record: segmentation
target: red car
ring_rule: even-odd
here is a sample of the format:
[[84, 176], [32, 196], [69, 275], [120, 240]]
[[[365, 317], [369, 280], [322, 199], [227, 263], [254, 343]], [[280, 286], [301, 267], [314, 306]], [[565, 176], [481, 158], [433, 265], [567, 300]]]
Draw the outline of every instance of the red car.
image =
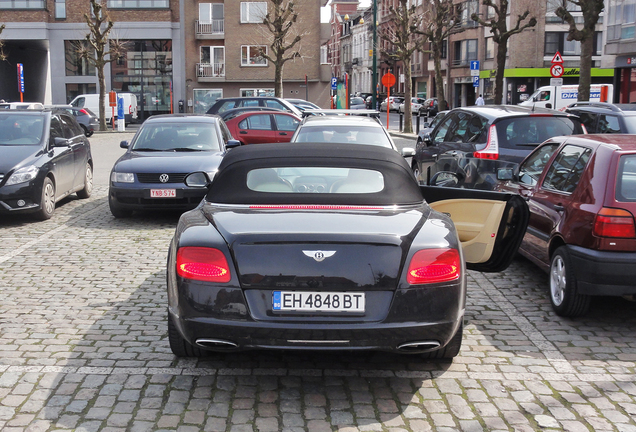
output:
[[634, 296], [636, 292], [636, 232], [634, 216], [636, 212], [636, 135], [606, 135], [581, 135], [551, 138], [535, 150], [515, 169], [507, 168], [499, 170], [498, 179], [504, 181], [498, 189], [518, 193], [528, 201], [530, 212], [530, 221], [519, 252], [550, 274], [550, 298], [553, 308], [558, 315], [571, 317], [585, 314], [589, 309], [592, 296]]
[[268, 143], [289, 142], [302, 119], [293, 114], [285, 112], [272, 112], [256, 111], [254, 112], [247, 112], [226, 121], [226, 123], [233, 137], [238, 140], [243, 144], [253, 144]]

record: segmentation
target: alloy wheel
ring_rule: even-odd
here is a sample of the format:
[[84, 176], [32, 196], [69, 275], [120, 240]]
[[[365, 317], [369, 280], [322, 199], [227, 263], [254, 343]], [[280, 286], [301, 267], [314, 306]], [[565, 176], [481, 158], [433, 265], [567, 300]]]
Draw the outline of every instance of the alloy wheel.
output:
[[554, 304], [558, 306], [562, 304], [564, 299], [564, 295], [566, 288], [566, 269], [564, 261], [561, 256], [556, 256], [552, 263], [550, 274], [550, 291], [552, 298]]
[[48, 214], [52, 214], [55, 208], [55, 194], [53, 185], [49, 181], [44, 185], [43, 202], [43, 206]]

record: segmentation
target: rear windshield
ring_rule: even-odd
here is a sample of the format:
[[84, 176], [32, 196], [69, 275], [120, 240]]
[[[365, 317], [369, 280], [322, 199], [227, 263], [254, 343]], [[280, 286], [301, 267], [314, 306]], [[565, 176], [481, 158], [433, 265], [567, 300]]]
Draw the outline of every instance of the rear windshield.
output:
[[625, 202], [626, 201], [632, 202], [636, 201], [636, 155], [625, 155], [620, 158], [619, 170], [618, 170], [616, 190], [616, 200]]
[[376, 193], [384, 190], [384, 177], [379, 171], [353, 168], [317, 167], [302, 167], [261, 168], [249, 171], [247, 175], [247, 187], [254, 192], [279, 193], [326, 193], [331, 194], [354, 193]]
[[220, 148], [218, 137], [213, 124], [209, 123], [163, 124], [145, 124], [132, 144], [131, 149], [137, 151], [218, 151]]
[[366, 126], [366, 127], [326, 125], [318, 126], [302, 126], [293, 142], [321, 142], [361, 144], [375, 145], [383, 147], [392, 148], [391, 144], [388, 137], [380, 127]]
[[558, 136], [566, 136], [576, 134], [582, 134], [583, 130], [580, 123], [572, 118], [556, 116], [532, 116], [528, 117], [520, 117], [505, 119], [501, 121], [497, 122], [497, 134], [499, 141], [499, 147], [512, 148], [529, 146], [533, 147], [545, 141], [550, 138]]
[[0, 145], [6, 146], [34, 145], [40, 144], [44, 131], [44, 118], [42, 114], [24, 114], [16, 115], [5, 111], [0, 114]]

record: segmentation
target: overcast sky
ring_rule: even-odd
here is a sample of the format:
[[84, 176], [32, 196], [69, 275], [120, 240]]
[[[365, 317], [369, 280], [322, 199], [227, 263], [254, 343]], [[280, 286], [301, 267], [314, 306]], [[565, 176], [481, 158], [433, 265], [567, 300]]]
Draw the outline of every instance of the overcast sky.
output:
[[[328, 4], [326, 7], [322, 8], [321, 13], [321, 22], [329, 22], [330, 12], [331, 7]], [[371, 4], [371, 0], [360, 0], [360, 4], [359, 7], [364, 8], [362, 7], [367, 7]]]

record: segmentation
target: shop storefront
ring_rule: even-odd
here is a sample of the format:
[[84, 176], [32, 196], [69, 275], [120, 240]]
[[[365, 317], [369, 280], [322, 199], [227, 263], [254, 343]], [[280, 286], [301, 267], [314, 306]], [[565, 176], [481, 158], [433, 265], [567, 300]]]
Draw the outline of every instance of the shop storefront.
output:
[[632, 55], [616, 57], [615, 62], [614, 76], [615, 82], [615, 89], [618, 93], [618, 95], [615, 94], [615, 99], [620, 103], [631, 103], [636, 102], [636, 54]]

